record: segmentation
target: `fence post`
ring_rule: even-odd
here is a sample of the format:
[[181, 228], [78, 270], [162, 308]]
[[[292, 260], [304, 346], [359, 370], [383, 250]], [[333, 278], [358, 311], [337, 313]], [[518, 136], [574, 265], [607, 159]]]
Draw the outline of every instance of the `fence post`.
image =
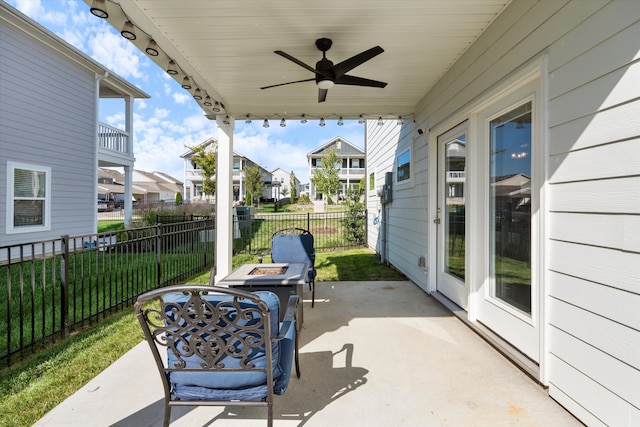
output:
[[69, 337], [69, 331], [68, 309], [69, 305], [69, 235], [63, 235], [61, 240], [62, 248], [62, 256], [60, 276], [61, 286], [60, 305], [61, 303], [61, 323], [60, 325], [63, 337]]
[[368, 209], [365, 209], [364, 212], [364, 240], [365, 246], [368, 246]]
[[156, 224], [156, 244], [157, 266], [157, 287], [160, 287], [162, 282], [162, 272], [161, 263], [162, 259], [161, 255], [162, 253], [161, 224]]
[[310, 228], [310, 214], [311, 213], [307, 212], [307, 225], [306, 229], [309, 231], [311, 231]]

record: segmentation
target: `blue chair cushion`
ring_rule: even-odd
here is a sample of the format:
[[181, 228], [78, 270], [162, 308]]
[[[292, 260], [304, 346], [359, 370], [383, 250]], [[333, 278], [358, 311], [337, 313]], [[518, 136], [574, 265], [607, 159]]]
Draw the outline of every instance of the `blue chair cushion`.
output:
[[[197, 372], [189, 371], [173, 371], [168, 374], [172, 395], [175, 398], [186, 400], [258, 400], [267, 396], [266, 379], [266, 373], [258, 371], [231, 372], [202, 370]], [[272, 350], [274, 378], [274, 393], [286, 391], [291, 369], [291, 361], [292, 355], [284, 355], [287, 351], [291, 352], [293, 347], [289, 347], [289, 341], [295, 341], [295, 334], [292, 339], [286, 339], [272, 345]], [[266, 291], [255, 292], [267, 305], [271, 313], [271, 333], [274, 338], [279, 333], [279, 299], [274, 293]], [[267, 360], [264, 346], [252, 350], [247, 360], [257, 367], [266, 367]], [[189, 295], [177, 294], [169, 294], [164, 298], [165, 302], [173, 302], [182, 305], [189, 299]], [[210, 294], [202, 298], [215, 304], [223, 301], [229, 301], [234, 298], [230, 295]], [[199, 368], [203, 360], [195, 355], [183, 358], [188, 368]], [[223, 362], [227, 368], [234, 368], [239, 367], [239, 359], [231, 357], [226, 357]], [[168, 348], [168, 366], [173, 367], [179, 360], [173, 350]], [[256, 306], [250, 301], [242, 300], [240, 304], [242, 308]]]
[[315, 278], [315, 271], [313, 268], [313, 257], [315, 252], [314, 245], [314, 237], [310, 234], [293, 235], [283, 234], [279, 234], [274, 237], [272, 241], [272, 247], [271, 252], [272, 262], [301, 263], [306, 263], [309, 267], [307, 278], [307, 283]]

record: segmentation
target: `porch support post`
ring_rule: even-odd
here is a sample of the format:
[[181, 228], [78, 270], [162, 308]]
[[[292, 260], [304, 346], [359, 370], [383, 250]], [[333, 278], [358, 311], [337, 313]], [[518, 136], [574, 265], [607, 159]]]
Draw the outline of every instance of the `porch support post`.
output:
[[124, 181], [125, 179], [124, 188], [125, 192], [124, 197], [124, 223], [126, 228], [130, 228], [132, 220], [132, 184], [133, 166], [128, 165], [124, 167]]
[[[124, 219], [125, 227], [129, 228], [131, 226], [132, 216], [132, 197], [133, 199], [132, 190], [133, 163], [130, 165], [125, 165], [124, 170], [125, 174], [124, 215]], [[125, 130], [127, 134], [127, 149], [126, 151], [133, 160], [133, 107], [134, 99], [131, 95], [125, 98]]]
[[216, 120], [219, 129], [216, 166], [216, 209], [215, 256], [216, 274], [215, 279], [216, 283], [232, 272], [232, 245], [233, 241], [232, 202], [233, 170], [233, 133], [235, 122], [233, 118], [228, 118], [228, 124], [224, 123], [225, 115], [217, 115]]

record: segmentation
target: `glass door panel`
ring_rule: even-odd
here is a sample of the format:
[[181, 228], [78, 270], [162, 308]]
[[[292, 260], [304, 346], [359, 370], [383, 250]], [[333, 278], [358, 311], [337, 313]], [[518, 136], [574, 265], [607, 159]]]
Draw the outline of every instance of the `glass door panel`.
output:
[[490, 246], [489, 272], [492, 283], [491, 296], [505, 303], [528, 316], [531, 315], [532, 300], [531, 271], [531, 181], [532, 103], [529, 102], [489, 122], [490, 124], [489, 232]]
[[445, 200], [443, 217], [445, 230], [445, 237], [444, 241], [445, 247], [445, 263], [444, 268], [446, 272], [464, 281], [465, 277], [465, 191], [466, 169], [466, 135], [463, 134], [445, 144], [445, 175], [444, 186]]

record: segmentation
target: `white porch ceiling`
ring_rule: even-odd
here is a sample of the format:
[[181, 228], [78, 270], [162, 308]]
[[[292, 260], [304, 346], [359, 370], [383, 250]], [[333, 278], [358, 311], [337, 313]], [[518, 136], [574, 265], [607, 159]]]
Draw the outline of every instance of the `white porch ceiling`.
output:
[[[138, 29], [135, 43], [143, 52], [151, 36], [162, 50], [159, 57], [149, 57], [165, 70], [170, 58], [176, 62], [180, 73], [174, 77], [179, 83], [188, 74], [201, 90], [225, 106], [222, 112], [241, 120], [249, 113], [253, 119], [299, 118], [303, 113], [309, 118], [356, 118], [361, 114], [368, 118], [381, 116], [386, 117], [411, 116], [421, 100], [436, 82], [504, 9], [511, 0], [326, 0], [322, 1], [292, 0], [107, 0], [108, 20], [119, 32], [127, 17]], [[315, 40], [324, 37], [332, 39], [333, 45], [327, 55], [335, 64], [377, 45], [385, 49], [383, 53], [349, 72], [350, 75], [388, 82], [387, 88], [378, 88], [338, 85], [329, 90], [326, 102], [317, 103], [318, 89], [313, 81], [260, 90], [264, 86], [315, 77], [313, 73], [273, 52], [281, 50], [313, 67], [323, 54], [315, 48]], [[217, 114], [201, 104], [207, 116]], [[90, 6], [93, 0], [83, 0]]]

